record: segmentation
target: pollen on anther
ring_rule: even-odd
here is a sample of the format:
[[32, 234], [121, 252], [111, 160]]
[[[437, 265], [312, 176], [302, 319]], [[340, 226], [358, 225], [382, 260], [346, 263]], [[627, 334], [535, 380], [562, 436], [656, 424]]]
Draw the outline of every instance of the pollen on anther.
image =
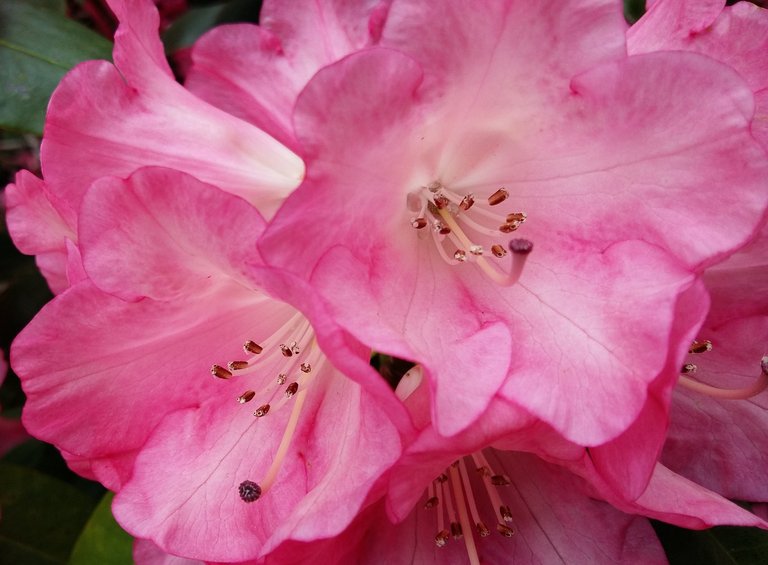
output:
[[447, 208], [449, 206], [450, 202], [448, 198], [444, 196], [438, 196], [434, 198], [434, 202], [435, 206], [438, 210]]
[[690, 363], [685, 363], [687, 364], [684, 364], [681, 370], [682, 375], [683, 374], [691, 374], [696, 372], [697, 368], [698, 367], [694, 364]]
[[241, 394], [237, 399], [237, 401], [241, 404], [243, 404], [251, 401], [255, 396], [255, 391], [249, 390]]
[[498, 190], [488, 197], [488, 205], [494, 206], [499, 204], [505, 201], [509, 196], [508, 191], [504, 188], [499, 188]]
[[424, 506], [425, 509], [428, 509], [436, 507], [439, 503], [439, 500], [435, 495], [427, 500]]
[[474, 199], [474, 195], [470, 193], [463, 197], [459, 205], [460, 210], [465, 211], [469, 210], [473, 205], [475, 201]]
[[277, 384], [279, 385], [283, 385], [286, 381], [288, 376], [282, 373], [278, 375], [277, 380]]
[[256, 409], [253, 414], [255, 417], [259, 417], [259, 418], [264, 416], [268, 413], [270, 409], [270, 405], [269, 404], [265, 404]]
[[499, 507], [499, 513], [506, 523], [507, 522], [512, 522], [513, 520], [512, 514], [510, 509], [507, 505], [503, 505]]
[[712, 344], [710, 340], [704, 340], [700, 341], [696, 340], [692, 343], [688, 353], [695, 354], [708, 352], [712, 350]]
[[508, 526], [504, 524], [498, 523], [496, 527], [498, 532], [502, 535], [509, 538], [513, 536], [514, 534], [514, 530]]
[[463, 531], [460, 523], [456, 522], [450, 522], [450, 528], [451, 534], [455, 540], [461, 539], [463, 536]]
[[506, 222], [509, 223], [516, 222], [523, 223], [527, 218], [527, 214], [523, 212], [514, 212], [516, 213], [511, 213], [506, 216]]
[[218, 365], [213, 365], [211, 368], [212, 375], [218, 378], [227, 380], [233, 376], [231, 372], [224, 368]]
[[238, 487], [238, 492], [241, 499], [246, 503], [250, 503], [258, 500], [262, 493], [261, 487], [257, 483], [247, 480], [240, 483]]
[[308, 363], [302, 363], [300, 366], [300, 370], [305, 373], [307, 373], [311, 372], [311, 365]]
[[511, 252], [515, 254], [522, 255], [527, 255], [532, 251], [533, 247], [533, 243], [526, 239], [521, 238], [511, 239], [508, 245]]
[[230, 361], [228, 364], [228, 368], [232, 371], [241, 370], [248, 368], [249, 364], [247, 361]]
[[413, 219], [412, 218], [411, 224], [413, 228], [418, 229], [422, 229], [427, 226], [427, 220], [423, 217], [418, 217]]
[[447, 544], [450, 534], [447, 530], [443, 529], [435, 535], [435, 542], [438, 547], [443, 547]]
[[507, 251], [506, 250], [503, 246], [498, 244], [494, 244], [491, 248], [491, 251], [494, 256], [498, 258], [502, 258], [507, 255]]
[[473, 245], [469, 247], [469, 251], [472, 255], [479, 256], [483, 255], [484, 251], [484, 248], [480, 245]]
[[289, 398], [293, 396], [298, 390], [298, 383], [296, 382], [292, 382], [294, 383], [289, 384], [285, 391], [285, 396]]
[[476, 523], [476, 528], [478, 533], [480, 537], [486, 537], [490, 535], [490, 531], [487, 527], [483, 522], [480, 522]]
[[281, 344], [280, 347], [283, 356], [287, 357], [291, 357], [293, 354], [291, 348], [284, 344]]
[[263, 351], [263, 347], [252, 341], [250, 339], [244, 343], [243, 348], [245, 352], [255, 354], [259, 354]]
[[520, 226], [522, 222], [516, 221], [512, 222], [508, 222], [502, 225], [498, 228], [501, 233], [511, 233], [517, 230]]
[[512, 483], [511, 482], [510, 479], [504, 475], [493, 475], [490, 479], [491, 483], [496, 486], [506, 486]]
[[300, 349], [298, 346], [297, 342], [293, 341], [290, 345], [291, 352], [295, 355], [297, 355], [300, 353]]
[[466, 261], [466, 252], [463, 250], [461, 250], [460, 249], [455, 251], [454, 255], [454, 259], [460, 262], [462, 262]]

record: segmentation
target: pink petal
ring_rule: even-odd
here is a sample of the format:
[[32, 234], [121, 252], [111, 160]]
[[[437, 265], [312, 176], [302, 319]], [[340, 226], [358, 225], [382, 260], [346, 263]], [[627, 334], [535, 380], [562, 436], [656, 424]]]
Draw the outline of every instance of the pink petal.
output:
[[206, 101], [257, 126], [291, 148], [297, 146], [290, 117], [298, 93], [319, 68], [371, 43], [374, 39], [369, 27], [386, 7], [384, 2], [369, 0], [365, 2], [267, 2], [260, 13], [260, 26], [242, 24], [215, 28], [195, 44], [192, 56], [193, 62], [186, 81], [187, 88]]
[[258, 204], [267, 211], [296, 185], [303, 173], [302, 163], [294, 154], [262, 131], [200, 100], [188, 92], [170, 76], [158, 46], [156, 11], [151, 2], [138, 0], [130, 2], [114, 2], [113, 6], [122, 18], [116, 39], [115, 60], [119, 70], [105, 62], [87, 62], [77, 67], [66, 76], [55, 92], [50, 102], [42, 151], [43, 170], [46, 178], [74, 208], [78, 206], [83, 193], [93, 180], [106, 175], [125, 176], [143, 165], [163, 165], [187, 172]]
[[36, 255], [37, 264], [55, 294], [62, 291], [68, 286], [66, 273], [67, 255], [66, 240], [76, 241], [74, 212], [51, 192], [45, 182], [27, 171], [20, 171], [17, 175], [15, 184], [10, 184], [6, 187], [5, 194], [7, 210], [6, 221], [10, 233], [18, 249], [25, 254]]
[[202, 561], [189, 559], [168, 554], [161, 549], [150, 540], [144, 539], [136, 539], [133, 548], [133, 558], [136, 565], [205, 565]]
[[[125, 528], [139, 537], [150, 537], [164, 550], [206, 560], [239, 560], [256, 558], [286, 539], [307, 541], [339, 534], [354, 517], [379, 474], [392, 464], [399, 453], [399, 439], [386, 414], [366, 397], [359, 386], [330, 369], [317, 376], [308, 394], [295, 436], [274, 486], [253, 503], [245, 503], [238, 497], [238, 485], [245, 480], [259, 481], [269, 467], [290, 411], [285, 408], [256, 421], [247, 408], [220, 399], [168, 416], [158, 428], [139, 456], [133, 477], [116, 498], [114, 508], [116, 517]], [[179, 471], [173, 475], [162, 471], [170, 465]]]
[[158, 300], [171, 300], [211, 288], [223, 282], [239, 281], [246, 284], [245, 265], [259, 261], [254, 245], [264, 227], [264, 221], [255, 209], [245, 201], [228, 195], [187, 175], [169, 169], [143, 168], [134, 173], [126, 180], [107, 178], [96, 181], [87, 194], [81, 209], [80, 234], [85, 268], [93, 282], [103, 290], [129, 300], [145, 296]]
[[703, 32], [712, 24], [723, 9], [725, 2], [721, 0], [655, 0], [641, 19], [627, 31], [628, 48], [630, 53], [663, 50], [671, 43], [677, 43], [691, 40]]

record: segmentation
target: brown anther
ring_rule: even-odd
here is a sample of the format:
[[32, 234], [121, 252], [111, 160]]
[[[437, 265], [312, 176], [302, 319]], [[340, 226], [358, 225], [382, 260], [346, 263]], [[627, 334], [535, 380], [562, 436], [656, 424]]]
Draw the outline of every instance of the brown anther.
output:
[[502, 225], [498, 228], [501, 233], [511, 233], [515, 231], [521, 226], [521, 222], [508, 222]]
[[506, 486], [512, 483], [511, 482], [510, 479], [504, 475], [493, 475], [490, 479], [491, 483], [496, 486]]
[[491, 206], [495, 206], [501, 203], [506, 200], [509, 196], [508, 191], [504, 188], [499, 188], [498, 190], [488, 197], [488, 204]]
[[476, 529], [480, 537], [486, 537], [490, 535], [490, 531], [487, 527], [483, 522], [477, 522], [476, 525]]
[[412, 227], [416, 229], [422, 229], [427, 226], [427, 220], [423, 217], [417, 217], [419, 218], [414, 218], [411, 223]]
[[508, 526], [504, 524], [498, 523], [496, 527], [497, 531], [502, 535], [505, 537], [511, 538], [514, 534], [514, 530]]
[[689, 353], [696, 354], [708, 352], [712, 350], [712, 344], [710, 340], [694, 340], [689, 350]]
[[249, 340], [244, 343], [243, 348], [245, 352], [255, 354], [259, 354], [263, 351], [263, 347], [253, 341]]
[[307, 373], [311, 372], [311, 365], [308, 363], [302, 363], [300, 366], [300, 370], [305, 373]]
[[246, 361], [229, 361], [228, 366], [229, 370], [233, 371], [240, 370], [247, 368], [250, 364]]
[[473, 194], [470, 193], [463, 197], [459, 205], [459, 209], [463, 211], [469, 210], [473, 205], [475, 201]]
[[507, 223], [517, 222], [522, 223], [527, 219], [527, 214], [523, 212], [515, 212], [513, 213], [507, 214], [506, 219]]
[[444, 209], [448, 207], [450, 203], [450, 200], [446, 197], [442, 195], [434, 197], [434, 201], [435, 207], [439, 210]]
[[265, 404], [261, 406], [252, 414], [256, 417], [260, 417], [259, 418], [264, 416], [268, 413], [270, 409], [270, 405], [269, 404]]
[[513, 521], [513, 519], [511, 511], [509, 507], [505, 505], [503, 505], [499, 507], [499, 512], [501, 516], [504, 520], [505, 522], [509, 523]]
[[511, 239], [508, 245], [511, 252], [515, 254], [522, 255], [526, 255], [530, 253], [533, 249], [533, 243], [526, 239], [521, 238]]
[[469, 251], [472, 255], [477, 256], [482, 256], [484, 252], [484, 248], [480, 245], [474, 245], [470, 246]]
[[445, 225], [443, 225], [438, 229], [438, 233], [441, 235], [447, 235], [451, 233], [451, 228]]
[[694, 364], [690, 363], [687, 363], [682, 366], [681, 371], [682, 374], [691, 374], [696, 372], [697, 368], [698, 367]]
[[452, 536], [455, 540], [463, 538], [463, 533], [462, 528], [460, 523], [456, 522], [450, 522], [450, 531]]
[[454, 259], [460, 262], [465, 262], [466, 260], [466, 252], [460, 249], [455, 251], [454, 255]]
[[296, 382], [291, 382], [293, 383], [289, 384], [285, 391], [285, 395], [289, 398], [293, 396], [298, 390], [298, 383]]
[[443, 547], [447, 544], [450, 534], [445, 528], [436, 534], [435, 538], [435, 542], [438, 547]]
[[282, 385], [286, 382], [287, 378], [287, 375], [280, 373], [277, 378], [277, 383], [280, 387]]
[[425, 509], [428, 509], [433, 508], [439, 505], [439, 500], [435, 495], [427, 500], [424, 506]]
[[293, 353], [290, 347], [286, 346], [285, 344], [281, 344], [280, 347], [283, 356], [288, 357], [292, 357]]
[[498, 258], [502, 258], [507, 255], [507, 253], [506, 249], [502, 246], [498, 244], [494, 244], [491, 248], [491, 251], [494, 256]]
[[218, 378], [227, 380], [233, 376], [231, 372], [224, 368], [218, 365], [213, 365], [211, 368], [212, 375]]
[[436, 480], [441, 483], [445, 483], [448, 479], [448, 476], [444, 473], [443, 473], [437, 477]]
[[237, 398], [238, 403], [242, 404], [246, 403], [250, 401], [254, 398], [256, 393], [252, 390], [248, 390], [242, 394]]

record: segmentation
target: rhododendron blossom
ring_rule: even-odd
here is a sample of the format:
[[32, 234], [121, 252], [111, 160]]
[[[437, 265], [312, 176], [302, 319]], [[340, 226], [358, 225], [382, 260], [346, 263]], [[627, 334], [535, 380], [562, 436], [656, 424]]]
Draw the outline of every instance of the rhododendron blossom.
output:
[[[285, 539], [306, 540], [338, 534], [350, 522], [380, 475], [400, 454], [401, 437], [392, 420], [401, 408], [389, 391], [378, 399], [338, 372], [325, 358], [306, 319], [291, 306], [268, 297], [259, 287], [268, 282], [268, 272], [254, 279], [260, 261], [254, 245], [265, 223], [249, 203], [179, 172], [162, 169], [141, 169], [126, 180], [108, 177], [95, 182], [84, 197], [79, 216], [79, 245], [85, 278], [52, 300], [15, 341], [11, 356], [28, 398], [23, 420], [30, 433], [59, 447], [72, 468], [118, 492], [112, 509], [123, 527], [139, 537], [151, 539], [168, 552], [209, 560], [241, 560], [257, 557]], [[352, 374], [386, 388], [364, 362]]]
[[[768, 159], [749, 131], [754, 108], [752, 89], [731, 69], [698, 54], [669, 52], [627, 57], [619, 5], [612, 1], [564, 2], [557, 11], [536, 2], [498, 2], [467, 11], [463, 3], [392, 2], [378, 47], [354, 54], [321, 70], [301, 93], [294, 112], [294, 124], [307, 166], [306, 179], [280, 210], [259, 244], [267, 261], [306, 280], [324, 300], [335, 320], [372, 348], [422, 363], [431, 381], [435, 427], [444, 435], [456, 434], [476, 421], [497, 394], [544, 420], [573, 442], [594, 446], [613, 440], [629, 429], [653, 400], [664, 411], [690, 342], [686, 333], [674, 329], [675, 312], [682, 295], [692, 288], [698, 271], [746, 242], [756, 230], [768, 198], [764, 188]], [[693, 308], [689, 329], [704, 320], [706, 297]]]
[[[119, 21], [113, 62], [88, 61], [68, 73], [51, 99], [42, 149], [43, 180], [23, 171], [8, 189], [8, 226], [20, 250], [34, 255], [56, 296], [17, 338], [10, 354], [28, 399], [23, 419], [31, 434], [58, 447], [73, 470], [116, 491], [113, 514], [137, 541], [136, 560], [156, 563], [175, 556], [210, 562], [470, 562], [662, 562], [664, 555], [645, 516], [685, 527], [768, 524], [723, 497], [765, 502], [766, 388], [768, 384], [765, 221], [768, 204], [765, 108], [768, 20], [760, 8], [673, 0], [657, 0], [637, 26], [627, 30], [618, 1], [599, 0], [479, 2], [398, 0], [266, 2], [259, 24], [216, 28], [195, 44], [184, 86], [171, 73], [158, 35], [158, 14], [149, 0], [108, 0]], [[391, 388], [371, 366], [371, 351], [416, 365]]]

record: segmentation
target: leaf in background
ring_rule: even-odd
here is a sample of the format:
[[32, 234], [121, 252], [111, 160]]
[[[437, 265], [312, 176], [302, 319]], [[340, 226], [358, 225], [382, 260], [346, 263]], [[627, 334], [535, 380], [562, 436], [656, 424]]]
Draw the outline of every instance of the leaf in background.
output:
[[246, 22], [257, 22], [261, 3], [250, 0], [232, 0], [228, 2], [214, 4], [209, 6], [193, 7], [180, 17], [163, 33], [162, 37], [167, 53], [172, 53], [180, 49], [191, 46], [198, 38], [211, 28], [225, 23]]
[[31, 469], [3, 463], [0, 467], [0, 511], [2, 515], [0, 522], [0, 565], [46, 565], [66, 563], [72, 548], [94, 507], [94, 503], [88, 496], [69, 484]]
[[722, 526], [700, 531], [688, 530], [655, 521], [653, 524], [667, 555], [670, 565], [706, 564], [711, 565], [754, 565], [768, 562], [768, 532], [755, 528]]
[[63, 75], [77, 63], [90, 59], [111, 59], [111, 43], [101, 36], [66, 17], [63, 10], [63, 1], [1, 0], [0, 5], [0, 128], [40, 134], [43, 128], [45, 111], [51, 94]]
[[133, 538], [123, 530], [116, 522], [111, 514], [112, 493], [107, 493], [103, 498], [94, 511], [76, 543], [69, 561], [69, 565], [131, 565], [132, 561], [132, 548]]

